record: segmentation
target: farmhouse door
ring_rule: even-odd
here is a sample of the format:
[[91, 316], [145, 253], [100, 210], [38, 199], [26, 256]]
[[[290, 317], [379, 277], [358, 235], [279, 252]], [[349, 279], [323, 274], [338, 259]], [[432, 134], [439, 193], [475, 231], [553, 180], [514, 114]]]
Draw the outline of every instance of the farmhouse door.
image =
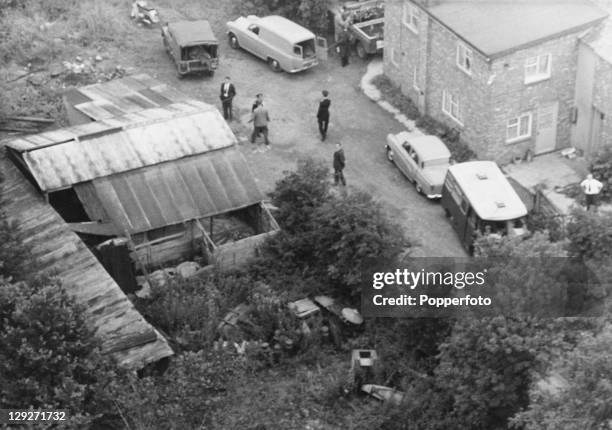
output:
[[556, 101], [555, 103], [543, 106], [538, 109], [537, 114], [535, 153], [539, 154], [552, 151], [556, 148], [557, 126], [558, 104]]
[[588, 149], [589, 153], [596, 151], [599, 149], [601, 133], [602, 123], [604, 118], [604, 114], [599, 110], [593, 106], [592, 110], [591, 123], [589, 139], [588, 145]]

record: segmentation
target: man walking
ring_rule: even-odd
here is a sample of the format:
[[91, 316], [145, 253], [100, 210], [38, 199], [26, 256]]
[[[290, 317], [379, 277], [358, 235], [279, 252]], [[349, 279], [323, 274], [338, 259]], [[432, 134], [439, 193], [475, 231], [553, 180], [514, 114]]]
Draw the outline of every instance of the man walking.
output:
[[328, 97], [330, 93], [326, 90], [322, 91], [323, 98], [320, 100], [318, 109], [317, 116], [318, 125], [322, 141], [325, 141], [329, 122], [329, 108], [331, 104], [331, 101]]
[[597, 204], [596, 200], [597, 196], [603, 188], [603, 184], [599, 181], [593, 178], [593, 174], [589, 173], [584, 181], [582, 181], [580, 185], [582, 189], [585, 194], [586, 200], [586, 206], [587, 212], [591, 206], [595, 206]]
[[252, 119], [254, 124], [254, 128], [251, 137], [251, 143], [255, 144], [255, 140], [258, 135], [263, 134], [265, 146], [265, 150], [269, 150], [270, 148], [268, 137], [268, 124], [270, 120], [268, 112], [262, 103], [258, 103], [252, 114]]
[[236, 91], [234, 86], [231, 82], [230, 76], [226, 76], [224, 81], [221, 86], [220, 91], [220, 98], [222, 103], [222, 107], [223, 113], [225, 119], [231, 121], [233, 118], [232, 105], [233, 99], [236, 95]]
[[333, 155], [334, 180], [334, 184], [337, 185], [340, 183], [344, 186], [346, 186], [346, 182], [343, 174], [343, 170], [345, 166], [345, 157], [343, 149], [341, 143], [336, 143], [336, 150]]

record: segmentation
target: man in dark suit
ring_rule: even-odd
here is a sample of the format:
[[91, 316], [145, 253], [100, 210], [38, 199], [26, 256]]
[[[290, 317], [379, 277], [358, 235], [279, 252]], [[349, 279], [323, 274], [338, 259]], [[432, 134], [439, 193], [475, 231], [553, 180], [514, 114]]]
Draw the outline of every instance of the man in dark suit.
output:
[[233, 119], [232, 112], [232, 105], [233, 99], [236, 95], [236, 91], [234, 86], [231, 82], [230, 76], [226, 76], [225, 81], [221, 84], [220, 93], [220, 98], [222, 102], [222, 106], [224, 118], [231, 121]]
[[343, 174], [343, 170], [345, 166], [345, 157], [343, 149], [341, 143], [336, 143], [336, 150], [333, 155], [334, 180], [334, 184], [337, 185], [341, 182], [343, 186], [346, 186], [346, 182]]
[[330, 114], [329, 113], [329, 109], [331, 102], [329, 98], [329, 93], [327, 90], [323, 90], [322, 93], [323, 97], [319, 103], [319, 107], [317, 113], [317, 119], [322, 142], [326, 139], [327, 132], [329, 121]]

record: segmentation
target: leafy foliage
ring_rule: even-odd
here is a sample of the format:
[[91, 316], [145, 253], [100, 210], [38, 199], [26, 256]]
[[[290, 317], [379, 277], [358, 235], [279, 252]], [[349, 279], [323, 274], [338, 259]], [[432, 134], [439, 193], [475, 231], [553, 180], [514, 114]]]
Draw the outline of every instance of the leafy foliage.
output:
[[108, 362], [101, 357], [92, 331], [87, 328], [81, 309], [76, 306], [71, 298], [56, 284], [48, 283], [41, 287], [34, 287], [25, 283], [11, 284], [4, 280], [0, 281], [0, 364], [0, 403], [6, 407], [22, 409], [26, 407], [58, 409], [68, 409], [73, 417], [70, 423], [75, 428], [82, 428], [111, 407], [105, 386], [115, 375]]
[[570, 255], [581, 258], [590, 259], [606, 259], [612, 257], [612, 218], [608, 212], [599, 212], [587, 211], [581, 208], [575, 208], [571, 213], [570, 221], [567, 226], [567, 233], [569, 240], [568, 250]]
[[595, 177], [604, 185], [598, 197], [603, 201], [608, 202], [612, 200], [612, 148], [605, 144], [602, 149], [595, 155], [592, 162], [591, 171]]
[[267, 243], [266, 254], [257, 264], [277, 273], [284, 271], [308, 279], [313, 279], [313, 284], [336, 294], [351, 296], [358, 293], [362, 274], [381, 260], [390, 261], [408, 244], [401, 234], [396, 233], [402, 229], [391, 223], [383, 213], [380, 205], [365, 193], [354, 191], [347, 193], [330, 193], [328, 171], [322, 165], [310, 160], [299, 162], [297, 172], [286, 174], [272, 194], [273, 203], [280, 208], [278, 218], [283, 230]]
[[163, 376], [138, 379], [130, 377], [120, 385], [114, 385], [115, 398], [124, 421], [133, 429], [141, 430], [154, 428], [167, 429], [187, 429], [212, 428], [212, 418], [217, 408], [224, 404], [231, 403], [232, 399], [227, 398], [228, 388], [232, 385], [240, 386], [244, 369], [243, 364], [235, 356], [222, 351], [201, 351], [197, 352], [187, 352], [175, 358], [172, 366]]
[[246, 2], [242, 1], [234, 3], [238, 13], [244, 15], [252, 14], [262, 16], [273, 14], [277, 14], [293, 20], [315, 32], [325, 33], [327, 29], [327, 13], [329, 0], [252, 0]]
[[527, 430], [543, 430], [561, 428], [565, 430], [602, 429], [609, 427], [612, 417], [612, 363], [609, 358], [609, 352], [612, 347], [612, 331], [609, 326], [606, 331], [596, 336], [588, 335], [574, 349], [555, 361], [552, 366], [554, 372], [534, 385], [530, 393], [530, 404], [528, 409], [517, 416], [514, 422]]
[[403, 94], [399, 87], [394, 84], [386, 75], [381, 74], [374, 77], [371, 83], [376, 86], [381, 93], [384, 99], [399, 110], [410, 119], [415, 120], [419, 119], [421, 115], [415, 103], [410, 98]]

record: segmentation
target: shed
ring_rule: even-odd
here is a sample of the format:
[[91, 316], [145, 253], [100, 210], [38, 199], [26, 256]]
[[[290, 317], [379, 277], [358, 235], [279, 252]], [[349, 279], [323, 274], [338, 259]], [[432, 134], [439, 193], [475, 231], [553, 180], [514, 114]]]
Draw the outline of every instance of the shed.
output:
[[87, 323], [95, 329], [95, 333], [101, 342], [102, 352], [113, 356], [121, 366], [131, 369], [142, 369], [146, 364], [154, 363], [173, 354], [172, 350], [162, 335], [142, 317], [119, 287], [81, 240], [15, 167], [6, 158], [5, 154], [0, 154], [0, 169], [3, 173], [4, 179], [3, 185], [4, 211], [23, 235], [24, 239], [32, 248], [33, 257], [40, 262], [40, 274], [56, 276], [68, 293], [84, 308]]

